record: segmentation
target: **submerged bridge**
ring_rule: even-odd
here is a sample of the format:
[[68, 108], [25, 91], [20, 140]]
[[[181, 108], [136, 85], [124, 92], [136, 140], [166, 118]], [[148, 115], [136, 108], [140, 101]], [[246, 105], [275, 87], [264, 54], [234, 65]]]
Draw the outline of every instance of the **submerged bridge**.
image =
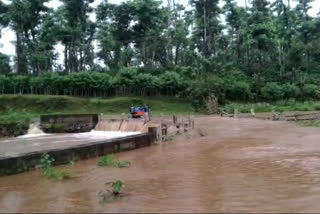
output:
[[[167, 134], [168, 124], [162, 121], [154, 122], [147, 122], [143, 120], [135, 119], [107, 119], [99, 118], [97, 114], [84, 114], [79, 115], [46, 115], [41, 117], [39, 126], [47, 133], [42, 132], [40, 129], [30, 126], [31, 133], [22, 137], [0, 140], [0, 176], [14, 174], [30, 170], [39, 167], [42, 154], [47, 153], [55, 159], [55, 164], [65, 164], [71, 161], [76, 161], [118, 152], [130, 150], [148, 146], [155, 142], [163, 140]], [[182, 125], [174, 122], [171, 127], [174, 127], [175, 131], [180, 132], [181, 128], [186, 132], [193, 124], [190, 120]]]
[[[38, 132], [37, 134], [29, 133], [29, 135], [16, 138], [0, 140], [0, 176], [13, 174], [25, 171], [39, 167], [42, 154], [47, 153], [55, 159], [55, 164], [64, 164], [73, 161], [95, 157], [113, 153], [135, 149], [151, 145], [157, 138], [157, 132], [155, 127], [148, 127], [145, 132], [139, 131], [127, 131], [125, 127], [130, 128], [132, 125], [130, 121], [122, 122], [125, 128], [116, 130], [108, 130], [107, 121], [99, 122], [96, 119], [96, 115], [55, 115], [42, 117], [40, 127], [46, 127], [43, 129], [52, 134]], [[141, 126], [141, 122], [134, 122], [133, 127]], [[109, 125], [113, 127], [115, 122], [109, 121]], [[96, 126], [97, 130], [93, 130]]]

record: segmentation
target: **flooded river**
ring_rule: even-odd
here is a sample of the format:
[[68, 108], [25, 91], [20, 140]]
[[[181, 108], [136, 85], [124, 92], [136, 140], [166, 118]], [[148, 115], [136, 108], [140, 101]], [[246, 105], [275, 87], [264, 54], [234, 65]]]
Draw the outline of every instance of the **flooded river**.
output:
[[[74, 167], [66, 166], [58, 167], [69, 169], [76, 178], [61, 182], [54, 182], [43, 177], [40, 171], [34, 171], [13, 176], [0, 178], [0, 212], [171, 212], [311, 212], [320, 212], [320, 129], [299, 127], [285, 122], [278, 122], [244, 119], [233, 119], [213, 117], [195, 118], [196, 130], [178, 138], [173, 142], [123, 153], [117, 155], [118, 159], [131, 161], [131, 168], [102, 168], [97, 166], [98, 159], [77, 162]], [[98, 192], [105, 189], [104, 182], [121, 179], [125, 184], [123, 197], [115, 201], [103, 204], [99, 203]]]

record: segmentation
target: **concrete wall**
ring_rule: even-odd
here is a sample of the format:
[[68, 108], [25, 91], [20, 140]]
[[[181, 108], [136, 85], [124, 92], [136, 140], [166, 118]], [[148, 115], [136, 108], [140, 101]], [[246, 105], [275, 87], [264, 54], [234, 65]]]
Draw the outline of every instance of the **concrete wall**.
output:
[[155, 129], [151, 127], [147, 133], [125, 137], [121, 138], [99, 141], [92, 143], [84, 144], [69, 148], [65, 149], [59, 149], [46, 151], [42, 151], [25, 154], [15, 157], [6, 157], [0, 158], [0, 176], [15, 174], [33, 169], [40, 166], [40, 162], [42, 154], [47, 153], [55, 159], [55, 165], [68, 163], [71, 161], [76, 161], [95, 157], [113, 153], [136, 149], [143, 147], [149, 146], [156, 141], [156, 136]]
[[40, 126], [43, 131], [47, 133], [71, 133], [88, 132], [95, 128], [98, 122], [99, 118], [98, 119], [98, 114], [72, 114], [68, 115], [64, 114], [59, 115], [55, 114], [56, 115], [44, 115], [40, 116]]

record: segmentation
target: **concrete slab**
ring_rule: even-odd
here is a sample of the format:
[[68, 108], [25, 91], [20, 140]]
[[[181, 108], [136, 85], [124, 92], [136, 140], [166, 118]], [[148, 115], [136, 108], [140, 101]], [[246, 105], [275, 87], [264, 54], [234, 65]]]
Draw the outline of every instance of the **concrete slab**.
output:
[[[88, 144], [103, 140], [108, 140], [112, 138], [108, 137], [106, 131], [106, 137], [99, 135], [94, 136], [89, 134], [91, 133], [86, 134], [80, 133], [82, 134], [60, 134], [44, 135], [35, 137], [21, 138], [15, 138], [3, 140], [0, 140], [0, 157], [14, 157], [29, 153], [57, 149], [64, 149], [72, 147], [79, 146], [84, 144]], [[138, 134], [136, 133], [120, 133], [117, 135], [113, 134], [113, 138], [119, 138], [123, 137]]]
[[135, 149], [151, 145], [156, 139], [155, 129], [151, 128], [148, 133], [135, 134], [128, 136], [124, 136], [128, 133], [123, 133], [123, 137], [110, 138], [108, 139], [100, 135], [98, 137], [90, 135], [90, 133], [71, 134], [49, 135], [26, 138], [18, 138], [0, 141], [0, 176], [14, 174], [30, 170], [40, 165], [42, 153], [47, 153], [55, 159], [55, 164], [64, 164], [70, 162], [104, 155], [114, 153]]

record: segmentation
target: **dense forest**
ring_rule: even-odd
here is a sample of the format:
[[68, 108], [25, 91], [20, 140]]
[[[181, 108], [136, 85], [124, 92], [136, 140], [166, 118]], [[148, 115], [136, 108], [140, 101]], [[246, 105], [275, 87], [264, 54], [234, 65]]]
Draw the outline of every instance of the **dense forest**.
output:
[[[7, 5], [0, 0], [0, 29], [9, 28], [15, 33], [16, 38], [15, 42], [16, 54], [13, 60], [14, 66], [10, 66], [10, 57], [0, 53], [0, 93], [45, 94], [104, 97], [117, 95], [172, 96], [190, 98], [198, 109], [212, 95], [216, 96], [220, 103], [232, 101], [250, 102], [263, 101], [319, 99], [320, 95], [320, 16], [314, 17], [309, 14], [312, 0], [245, 0], [246, 6], [240, 8], [235, 0], [214, 0], [190, 0], [188, 8], [174, 0], [129, 0], [116, 5], [105, 0], [96, 7], [92, 7], [93, 0], [61, 0], [62, 6], [56, 9], [49, 8], [45, 5], [50, 0], [10, 0]], [[55, 49], [57, 44], [63, 45], [63, 65], [57, 64], [57, 53]]]

